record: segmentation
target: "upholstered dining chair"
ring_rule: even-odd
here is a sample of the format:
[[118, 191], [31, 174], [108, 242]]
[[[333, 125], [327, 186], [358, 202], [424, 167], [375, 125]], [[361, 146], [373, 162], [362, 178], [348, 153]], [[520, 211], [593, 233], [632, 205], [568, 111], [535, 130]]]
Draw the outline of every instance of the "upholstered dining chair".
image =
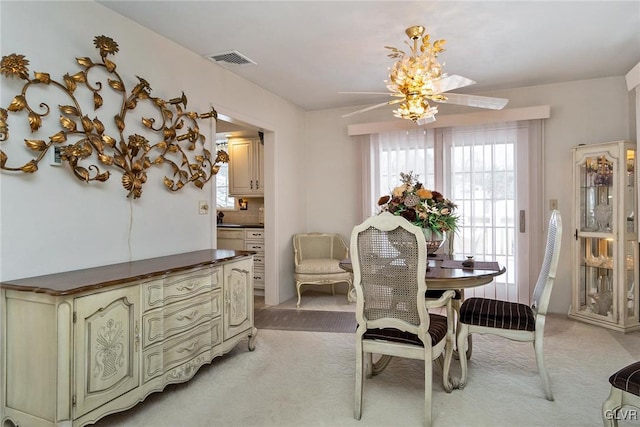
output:
[[620, 411], [623, 406], [632, 406], [640, 410], [640, 361], [626, 366], [610, 376], [609, 381], [611, 385], [610, 393], [602, 408], [603, 423], [605, 427], [618, 427], [618, 419], [625, 419], [624, 415]]
[[543, 261], [535, 287], [531, 306], [519, 303], [476, 297], [465, 300], [460, 308], [457, 335], [457, 347], [460, 354], [461, 372], [461, 378], [459, 388], [463, 388], [467, 382], [467, 358], [462, 356], [466, 352], [469, 335], [475, 333], [496, 335], [512, 340], [533, 343], [537, 365], [547, 400], [553, 401], [553, 396], [548, 375], [544, 362], [543, 347], [544, 325], [557, 267], [561, 243], [562, 225], [560, 213], [555, 209], [551, 214], [548, 227], [546, 247]]
[[302, 284], [313, 285], [330, 285], [332, 294], [335, 294], [334, 284], [343, 282], [348, 284], [347, 299], [351, 303], [352, 274], [340, 268], [339, 262], [349, 257], [348, 248], [339, 234], [314, 232], [297, 234], [293, 235], [294, 261], [295, 268], [294, 275], [298, 297], [296, 306], [300, 308], [301, 296], [301, 288]]
[[[385, 212], [368, 219], [353, 229], [351, 237], [351, 249], [356, 299], [356, 318], [357, 322], [356, 339], [355, 418], [361, 420], [364, 385], [364, 376], [371, 377], [373, 363], [372, 354], [376, 354], [424, 360], [425, 393], [424, 408], [424, 424], [430, 427], [432, 420], [432, 363], [443, 355], [442, 365], [444, 390], [449, 393], [452, 389], [449, 372], [453, 351], [454, 329], [452, 302], [453, 291], [447, 291], [437, 301], [425, 299], [427, 258], [426, 243], [422, 230], [401, 217]], [[427, 308], [446, 307], [446, 317], [439, 314], [430, 314]]]

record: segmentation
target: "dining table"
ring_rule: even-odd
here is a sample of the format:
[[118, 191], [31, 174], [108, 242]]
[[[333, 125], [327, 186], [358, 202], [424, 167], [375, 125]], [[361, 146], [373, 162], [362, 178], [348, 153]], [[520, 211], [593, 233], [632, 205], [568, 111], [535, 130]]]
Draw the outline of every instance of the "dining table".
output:
[[[427, 298], [437, 298], [440, 291], [455, 290], [455, 296], [452, 301], [454, 310], [458, 317], [460, 307], [464, 299], [464, 293], [465, 289], [475, 288], [492, 282], [494, 278], [506, 272], [506, 267], [495, 261], [484, 261], [472, 260], [467, 257], [462, 258], [446, 254], [428, 255], [428, 264], [425, 279], [427, 286]], [[382, 356], [373, 366], [373, 374], [376, 375], [385, 369], [391, 359], [391, 356]], [[352, 259], [344, 259], [339, 264], [343, 270], [353, 272]], [[472, 349], [471, 335], [468, 336], [467, 360], [471, 357]], [[352, 289], [352, 300], [355, 301], [355, 289]], [[454, 355], [459, 358], [458, 351], [454, 347]]]

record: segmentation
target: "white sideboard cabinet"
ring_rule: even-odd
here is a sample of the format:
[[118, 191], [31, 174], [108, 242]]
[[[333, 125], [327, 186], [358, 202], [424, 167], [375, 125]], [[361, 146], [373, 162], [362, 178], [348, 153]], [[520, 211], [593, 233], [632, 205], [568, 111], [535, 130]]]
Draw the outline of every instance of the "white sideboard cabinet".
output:
[[187, 381], [194, 376], [198, 368], [230, 350], [247, 337], [249, 350], [253, 350], [256, 331], [253, 322], [253, 256], [251, 252], [224, 250], [205, 250], [189, 253], [1, 283], [2, 310], [1, 373], [3, 391], [2, 426], [81, 426], [92, 423], [106, 415], [130, 408], [153, 392], [162, 391], [167, 384]]

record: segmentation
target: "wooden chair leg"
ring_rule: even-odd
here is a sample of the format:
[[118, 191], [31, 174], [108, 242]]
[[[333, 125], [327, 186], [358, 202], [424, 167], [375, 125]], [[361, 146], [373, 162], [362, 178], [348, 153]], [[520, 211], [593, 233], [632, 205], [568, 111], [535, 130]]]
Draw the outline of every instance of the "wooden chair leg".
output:
[[369, 358], [370, 353], [365, 356], [363, 353], [362, 343], [359, 339], [356, 345], [356, 362], [355, 385], [355, 395], [354, 418], [360, 421], [362, 412], [363, 386], [363, 379], [365, 368], [365, 360]]
[[297, 306], [298, 309], [300, 307], [301, 297], [301, 290], [300, 290], [302, 283], [298, 281], [296, 281], [297, 295], [298, 297], [296, 306]]
[[424, 426], [429, 427], [432, 425], [432, 387], [433, 389], [432, 381], [433, 361], [431, 357], [431, 351], [429, 348], [429, 352], [425, 352], [425, 365], [424, 369], [425, 373], [425, 386], [424, 419]]
[[534, 341], [534, 347], [537, 365], [542, 382], [543, 387], [546, 399], [550, 401], [554, 401], [554, 399], [551, 388], [550, 381], [545, 365], [544, 360], [543, 347], [543, 343], [542, 332], [538, 335], [537, 331]]

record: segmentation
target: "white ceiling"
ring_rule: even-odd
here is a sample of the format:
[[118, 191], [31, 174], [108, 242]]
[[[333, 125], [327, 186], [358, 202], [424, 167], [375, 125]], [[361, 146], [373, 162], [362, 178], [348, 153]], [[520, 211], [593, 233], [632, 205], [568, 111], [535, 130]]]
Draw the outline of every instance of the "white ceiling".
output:
[[465, 76], [479, 83], [456, 92], [470, 93], [594, 78], [625, 75], [640, 59], [640, 1], [302, 1], [118, 1], [104, 0], [99, 3], [203, 56], [235, 49], [258, 64], [232, 67], [232, 71], [308, 111], [373, 103], [381, 99], [370, 95], [345, 95], [339, 91], [384, 91], [388, 67], [393, 63], [383, 46], [406, 47], [404, 30], [411, 25], [424, 25], [434, 39], [445, 38], [447, 51], [439, 56], [446, 72]]

